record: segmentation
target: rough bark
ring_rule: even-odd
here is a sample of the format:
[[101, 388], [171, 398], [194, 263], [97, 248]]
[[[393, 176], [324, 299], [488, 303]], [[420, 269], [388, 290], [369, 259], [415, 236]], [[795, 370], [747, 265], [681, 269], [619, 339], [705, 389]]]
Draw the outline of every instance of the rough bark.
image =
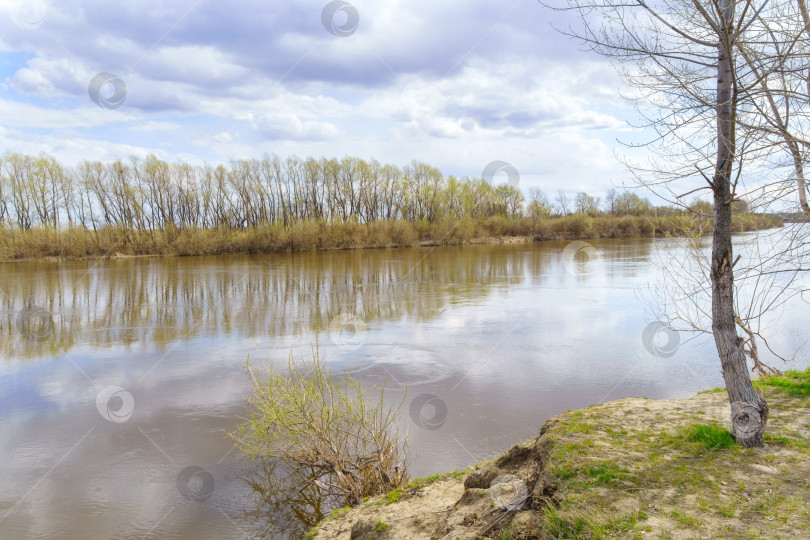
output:
[[[810, 14], [808, 11], [805, 0], [797, 0], [798, 7], [801, 14], [804, 25], [804, 31], [810, 36]], [[807, 87], [808, 95], [810, 98], [810, 68], [808, 68], [807, 83]]]
[[739, 444], [746, 447], [762, 446], [768, 411], [767, 403], [754, 391], [748, 371], [743, 339], [737, 334], [733, 298], [733, 259], [731, 226], [732, 174], [736, 151], [736, 99], [733, 82], [734, 73], [731, 57], [735, 0], [720, 0], [720, 6], [725, 25], [725, 34], [718, 47], [717, 102], [717, 161], [713, 180], [714, 196], [714, 217], [711, 270], [712, 292], [712, 327], [731, 406], [732, 435]]
[[[798, 150], [798, 146], [794, 140], [791, 148], [791, 152], [793, 156], [796, 169], [798, 188], [801, 208], [805, 214], [810, 214], [810, 207], [808, 207], [806, 192], [806, 186], [802, 164], [802, 157]], [[810, 14], [808, 11], [805, 0], [797, 0], [798, 5], [804, 24], [804, 30], [810, 37]], [[808, 68], [807, 85], [808, 99], [810, 99], [810, 68]]]
[[788, 141], [788, 143], [794, 162], [800, 206], [804, 213], [810, 215], [810, 205], [808, 207], [806, 182], [804, 176], [802, 159], [798, 145], [795, 140]]

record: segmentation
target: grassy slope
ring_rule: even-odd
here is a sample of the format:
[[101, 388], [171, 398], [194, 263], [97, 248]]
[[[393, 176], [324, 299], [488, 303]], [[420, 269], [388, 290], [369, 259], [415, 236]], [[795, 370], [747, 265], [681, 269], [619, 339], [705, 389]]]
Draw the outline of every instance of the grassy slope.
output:
[[[539, 439], [518, 445], [495, 461], [476, 465], [462, 481], [458, 474], [440, 478], [433, 492], [428, 481], [370, 501], [357, 508], [341, 510], [316, 529], [318, 539], [350, 538], [352, 526], [363, 520], [386, 523], [385, 531], [371, 531], [372, 538], [441, 538], [450, 533], [458, 538], [639, 538], [797, 538], [810, 536], [810, 370], [758, 380], [771, 409], [764, 450], [746, 450], [735, 445], [727, 431], [728, 404], [725, 391], [714, 391], [679, 400], [625, 399], [562, 414], [549, 422]], [[524, 462], [511, 471], [525, 479], [532, 496], [520, 511], [505, 515], [491, 503], [487, 489], [475, 489], [471, 477], [489, 478], [494, 463], [508, 463], [507, 455], [529, 451], [533, 447], [539, 466], [533, 473]], [[538, 470], [545, 485], [557, 485], [550, 497], [539, 497]], [[506, 465], [494, 472], [504, 473]]]
[[807, 487], [810, 480], [810, 371], [763, 379], [755, 384], [763, 390], [771, 410], [764, 451], [748, 450], [736, 446], [727, 431], [728, 400], [724, 391], [708, 393], [679, 401], [624, 400], [563, 415], [554, 431], [559, 440], [551, 459], [550, 472], [559, 479], [557, 508], [548, 508], [543, 515], [544, 530], [554, 536], [586, 538], [613, 537], [702, 537], [775, 538], [805, 537], [810, 534], [810, 494]]

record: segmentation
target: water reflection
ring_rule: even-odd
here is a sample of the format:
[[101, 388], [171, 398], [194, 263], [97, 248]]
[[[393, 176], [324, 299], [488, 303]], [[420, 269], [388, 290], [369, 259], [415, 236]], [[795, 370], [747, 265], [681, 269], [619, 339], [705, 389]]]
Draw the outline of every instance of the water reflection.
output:
[[244, 515], [245, 520], [252, 525], [251, 538], [302, 538], [315, 525], [321, 521], [330, 510], [339, 507], [338, 501], [333, 499], [312, 481], [315, 476], [309, 478], [294, 474], [277, 460], [260, 459], [246, 467], [241, 479], [251, 488], [250, 503]]
[[[409, 431], [414, 477], [463, 467], [501, 452], [518, 440], [531, 438], [547, 418], [567, 409], [623, 397], [682, 397], [723, 383], [713, 345], [708, 338], [683, 342], [663, 356], [643, 340], [651, 315], [637, 293], [655, 278], [649, 262], [658, 240], [593, 241], [596, 257], [575, 256], [567, 269], [562, 257], [567, 243], [377, 250], [250, 256], [0, 264], [0, 468], [0, 538], [184, 538], [297, 537], [331, 507], [315, 486], [291, 477], [277, 463], [259, 462], [247, 468], [227, 437], [243, 414], [249, 384], [243, 371], [245, 359], [283, 366], [291, 353], [305, 358], [317, 342], [333, 373], [353, 373], [366, 386], [386, 382], [390, 404], [403, 403], [401, 432]], [[807, 340], [804, 310], [786, 309], [770, 344], [787, 348]], [[204, 478], [200, 487], [178, 488], [179, 479]]]
[[[238, 337], [307, 336], [325, 331], [336, 317], [344, 313], [354, 314], [366, 324], [406, 319], [420, 323], [434, 318], [450, 306], [478, 300], [498, 289], [528, 278], [536, 285], [555, 285], [547, 282], [561, 263], [552, 243], [546, 250], [517, 249], [512, 246], [483, 246], [466, 248], [373, 250], [257, 256], [154, 259], [150, 258], [78, 262], [5, 264], [0, 280], [0, 353], [6, 361], [69, 353], [75, 346], [110, 347], [115, 345], [162, 348], [171, 343], [206, 336]], [[608, 280], [630, 276], [649, 255], [650, 242], [597, 243], [600, 256], [623, 264], [611, 264], [604, 277]], [[572, 277], [581, 281], [589, 278], [585, 274]], [[37, 339], [18, 339], [35, 335]]]

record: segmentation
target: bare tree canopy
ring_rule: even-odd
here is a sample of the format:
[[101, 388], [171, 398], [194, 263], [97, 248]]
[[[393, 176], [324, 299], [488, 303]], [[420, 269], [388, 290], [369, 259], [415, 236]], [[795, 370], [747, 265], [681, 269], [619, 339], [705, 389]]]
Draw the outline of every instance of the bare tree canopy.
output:
[[[567, 30], [593, 51], [613, 60], [630, 87], [643, 123], [638, 127], [653, 135], [642, 145], [650, 157], [644, 161], [625, 159], [636, 183], [677, 206], [687, 207], [687, 197], [709, 192], [712, 199], [711, 254], [698, 251], [698, 269], [690, 275], [709, 278], [702, 290], [711, 300], [705, 312], [719, 355], [731, 405], [732, 435], [743, 446], [762, 446], [769, 407], [753, 388], [748, 371], [747, 356], [756, 353], [756, 333], [735, 299], [740, 283], [735, 283], [740, 255], [735, 256], [732, 243], [731, 214], [744, 195], [748, 206], [773, 210], [807, 210], [803, 165], [806, 158], [808, 117], [807, 70], [808, 37], [805, 4], [796, 0], [655, 0], [567, 0], [566, 4], [552, 8], [576, 12], [583, 25]], [[748, 260], [744, 273], [748, 278], [795, 270], [804, 250], [804, 233], [788, 226], [776, 252]], [[781, 284], [772, 283], [764, 297], [779, 298]], [[750, 308], [757, 299], [746, 297]], [[737, 334], [738, 326], [746, 337]]]

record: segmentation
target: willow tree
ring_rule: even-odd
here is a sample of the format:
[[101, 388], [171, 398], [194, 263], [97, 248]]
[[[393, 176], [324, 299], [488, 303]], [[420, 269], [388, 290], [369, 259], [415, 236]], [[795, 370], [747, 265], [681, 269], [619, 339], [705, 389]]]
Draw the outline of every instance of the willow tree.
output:
[[[735, 308], [735, 258], [732, 242], [732, 209], [744, 174], [761, 170], [761, 162], [774, 150], [763, 131], [750, 128], [763, 125], [761, 105], [763, 77], [778, 78], [800, 52], [799, 38], [774, 40], [762, 39], [763, 32], [784, 27], [779, 21], [789, 0], [732, 0], [567, 0], [566, 6], [556, 8], [578, 13], [581, 25], [566, 32], [580, 39], [593, 51], [612, 59], [631, 88], [645, 126], [655, 134], [646, 145], [652, 157], [644, 164], [627, 161], [636, 180], [669, 202], [683, 206], [683, 195], [707, 189], [713, 198], [711, 255], [708, 263], [711, 327], [731, 406], [732, 435], [739, 444], [748, 447], [762, 446], [769, 409], [764, 399], [755, 391], [749, 375], [743, 338], [738, 335]], [[748, 65], [742, 51], [757, 59], [755, 70]]]

